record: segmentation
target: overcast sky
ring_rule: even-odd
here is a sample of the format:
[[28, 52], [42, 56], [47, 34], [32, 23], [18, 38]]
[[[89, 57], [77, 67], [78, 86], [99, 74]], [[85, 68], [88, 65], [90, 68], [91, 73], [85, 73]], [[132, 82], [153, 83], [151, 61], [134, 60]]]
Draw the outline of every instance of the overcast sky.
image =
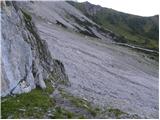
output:
[[152, 16], [156, 14], [159, 14], [160, 2], [159, 2], [160, 0], [77, 0], [78, 2], [82, 2], [87, 1], [94, 4], [100, 5], [104, 7], [111, 8], [122, 12], [129, 13], [142, 16]]

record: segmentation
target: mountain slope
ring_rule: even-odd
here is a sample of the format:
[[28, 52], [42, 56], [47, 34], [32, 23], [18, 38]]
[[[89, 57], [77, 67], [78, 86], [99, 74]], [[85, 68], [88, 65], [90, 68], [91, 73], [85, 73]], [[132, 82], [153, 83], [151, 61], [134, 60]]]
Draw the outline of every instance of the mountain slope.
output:
[[142, 17], [124, 13], [113, 10], [112, 9], [104, 8], [100, 6], [91, 4], [92, 3], [86, 2], [81, 3], [70, 1], [67, 2], [69, 3], [80, 10], [83, 13], [95, 22], [103, 27], [112, 31], [122, 36], [126, 40], [124, 41], [119, 41], [121, 42], [125, 42], [147, 48], [152, 49], [158, 50], [159, 30], [159, 17], [158, 15], [151, 17]]
[[[40, 1], [22, 2], [10, 2], [16, 5], [7, 6], [8, 10], [3, 10], [2, 25], [3, 23], [3, 33], [7, 36], [8, 32], [13, 33], [17, 32], [15, 28], [19, 28], [20, 34], [18, 34], [22, 39], [18, 39], [12, 34], [8, 37], [3, 36], [2, 52], [8, 51], [8, 53], [2, 55], [4, 63], [6, 54], [8, 57], [13, 59], [12, 63], [14, 68], [19, 61], [27, 65], [29, 59], [25, 59], [27, 62], [23, 61], [23, 54], [28, 53], [27, 50], [23, 52], [24, 44], [26, 43], [31, 52], [32, 57], [28, 57], [33, 61], [29, 65], [31, 69], [35, 69], [33, 62], [41, 61], [37, 69], [41, 68], [40, 74], [46, 75], [44, 67], [57, 68], [48, 72], [46, 73], [52, 73], [46, 76], [50, 81], [49, 85], [55, 88], [50, 90], [46, 94], [46, 90], [36, 89], [27, 94], [18, 95], [18, 97], [9, 98], [9, 104], [7, 99], [3, 99], [3, 115], [7, 118], [13, 118], [18, 117], [22, 118], [26, 115], [30, 118], [38, 117], [45, 118], [124, 118], [158, 118], [159, 105], [158, 96], [158, 62], [150, 57], [150, 55], [138, 50], [128, 47], [118, 45], [112, 41], [120, 40], [120, 38], [112, 32], [103, 28], [90, 19], [74, 7], [66, 2], [49, 2]], [[19, 72], [8, 69], [10, 68], [6, 63], [3, 70], [7, 69], [9, 73], [14, 73], [24, 75], [25, 65], [18, 66], [17, 69], [20, 68]], [[15, 56], [17, 51], [10, 39], [17, 44], [23, 41], [24, 43], [19, 51], [20, 57]], [[57, 64], [50, 65], [46, 65], [48, 59], [47, 56]], [[67, 74], [70, 85], [66, 86], [65, 76]], [[28, 33], [26, 37], [21, 35], [24, 31]], [[47, 52], [46, 54], [42, 49], [38, 50], [35, 48], [44, 48]], [[14, 22], [20, 18], [15, 16], [21, 16], [20, 22]], [[4, 43], [9, 42], [9, 46], [5, 47]], [[8, 74], [2, 73], [4, 76], [9, 77]], [[11, 82], [17, 82], [14, 78]], [[7, 15], [8, 11], [13, 14]], [[99, 109], [94, 108], [92, 105], [98, 107]], [[6, 79], [2, 80], [8, 84]], [[44, 76], [43, 80], [47, 82]], [[34, 23], [34, 30], [32, 30], [33, 25]], [[30, 58], [36, 58], [39, 60], [32, 59]], [[34, 71], [31, 70], [32, 75]], [[37, 110], [37, 104], [39, 108]], [[15, 106], [19, 108], [14, 108]]]
[[[105, 33], [104, 38], [91, 37], [81, 33], [81, 30], [86, 29], [87, 24], [90, 29], [94, 28], [94, 34], [102, 35], [100, 31], [96, 30], [94, 26], [97, 26], [93, 21], [89, 19], [80, 12], [75, 8], [69, 4], [65, 2], [36, 2], [32, 4], [28, 3], [29, 8], [25, 6], [23, 8], [30, 12], [34, 20], [36, 26], [38, 30], [40, 37], [47, 42], [50, 51], [53, 56], [63, 62], [66, 69], [71, 86], [65, 89], [75, 95], [88, 100], [93, 103], [102, 107], [106, 108], [110, 105], [115, 108], [118, 108], [125, 112], [136, 114], [141, 117], [149, 117], [147, 118], [157, 117], [158, 93], [158, 62], [149, 58], [147, 54], [135, 51], [129, 48], [113, 44], [109, 41], [114, 41], [113, 37], [109, 34]], [[64, 25], [57, 24], [56, 20], [57, 21]]]

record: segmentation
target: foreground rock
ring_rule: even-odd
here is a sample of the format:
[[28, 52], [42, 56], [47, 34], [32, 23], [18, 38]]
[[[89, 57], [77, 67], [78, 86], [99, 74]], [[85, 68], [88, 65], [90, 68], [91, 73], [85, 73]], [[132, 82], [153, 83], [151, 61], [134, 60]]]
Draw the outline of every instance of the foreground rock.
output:
[[62, 78], [67, 79], [63, 65], [60, 61], [52, 59], [52, 58], [48, 49], [46, 42], [40, 38], [35, 26], [32, 20], [32, 17], [24, 10], [19, 8], [19, 7], [16, 2], [2, 2], [1, 20], [2, 26], [2, 42], [1, 40], [2, 46], [2, 78], [1, 82], [2, 86], [1, 91], [1, 96], [5, 96], [11, 94], [15, 94], [20, 93], [29, 92], [37, 86], [43, 88], [47, 87], [46, 86], [44, 80], [47, 78], [51, 71], [56, 71], [56, 75], [57, 74], [61, 75]]

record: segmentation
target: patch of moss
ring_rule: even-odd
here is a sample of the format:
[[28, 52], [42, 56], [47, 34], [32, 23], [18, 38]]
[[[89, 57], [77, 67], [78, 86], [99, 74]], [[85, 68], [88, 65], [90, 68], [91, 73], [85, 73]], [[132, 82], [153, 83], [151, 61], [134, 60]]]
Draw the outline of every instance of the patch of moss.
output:
[[45, 83], [47, 87], [45, 88], [47, 89], [44, 89], [45, 92], [49, 94], [52, 94], [54, 90], [54, 88], [50, 80], [48, 79], [44, 81], [46, 82]]
[[114, 108], [110, 108], [108, 109], [109, 115], [112, 114], [117, 118], [118, 118], [122, 115], [125, 114], [127, 114], [119, 109]]
[[26, 11], [21, 9], [22, 12], [24, 16], [27, 21], [31, 21], [32, 19], [31, 15], [28, 15], [30, 14]]

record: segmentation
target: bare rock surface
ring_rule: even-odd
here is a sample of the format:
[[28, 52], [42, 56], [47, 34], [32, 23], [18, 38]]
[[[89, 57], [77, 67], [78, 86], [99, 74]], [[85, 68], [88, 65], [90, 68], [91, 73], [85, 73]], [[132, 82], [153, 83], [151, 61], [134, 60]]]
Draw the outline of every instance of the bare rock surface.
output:
[[16, 87], [14, 91], [12, 92], [20, 93], [24, 90], [25, 91], [20, 85], [17, 86], [18, 83], [21, 79], [26, 78], [28, 79], [24, 81], [30, 84], [28, 89], [30, 89], [26, 91], [29, 91], [34, 88], [35, 88], [35, 85], [33, 79], [33, 74], [31, 73], [32, 59], [32, 53], [30, 47], [24, 40], [22, 35], [22, 31], [19, 29], [24, 29], [19, 27], [21, 22], [21, 20], [19, 16], [13, 6], [6, 6], [2, 11], [1, 16], [2, 16], [1, 20], [2, 24], [2, 42], [1, 40], [2, 46], [2, 93], [1, 91], [2, 96], [10, 93], [11, 90], [15, 87]]
[[2, 2], [1, 20], [2, 26], [2, 41], [1, 39], [2, 47], [2, 74], [1, 85], [2, 87], [0, 96], [4, 96], [12, 94], [18, 94], [26, 92], [29, 92], [37, 86], [42, 88], [42, 89], [46, 88], [45, 82], [44, 81], [52, 71], [56, 71], [56, 74], [60, 74], [62, 78], [63, 77], [66, 77], [64, 68], [62, 63], [59, 61], [52, 58], [47, 46], [46, 42], [42, 40], [39, 36], [36, 28], [32, 20], [32, 18], [30, 14], [22, 8], [20, 8], [17, 2], [13, 2], [9, 1], [7, 2]]

